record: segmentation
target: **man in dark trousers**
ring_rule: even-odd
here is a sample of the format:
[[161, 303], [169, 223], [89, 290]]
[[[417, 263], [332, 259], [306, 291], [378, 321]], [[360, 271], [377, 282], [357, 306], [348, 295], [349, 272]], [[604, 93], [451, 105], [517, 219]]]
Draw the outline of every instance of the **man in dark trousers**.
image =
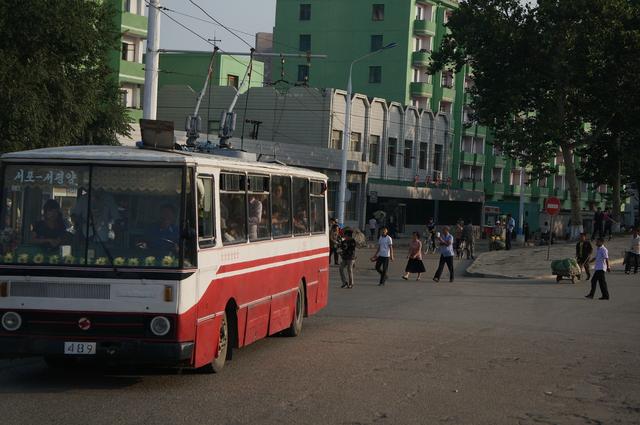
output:
[[604, 215], [599, 206], [594, 214], [593, 223], [593, 231], [591, 236], [591, 240], [595, 240], [596, 236], [599, 238], [603, 237], [603, 227]]
[[610, 272], [610, 268], [607, 249], [604, 245], [604, 239], [601, 237], [597, 239], [596, 246], [596, 254], [592, 262], [595, 261], [595, 270], [591, 282], [591, 290], [586, 296], [586, 298], [593, 299], [597, 284], [599, 283], [602, 296], [598, 299], [603, 300], [609, 300], [609, 294], [606, 281], [605, 272]]
[[510, 250], [514, 234], [515, 226], [516, 225], [515, 220], [510, 213], [508, 215], [507, 213], [506, 228], [505, 250]]
[[433, 279], [435, 282], [439, 282], [442, 273], [446, 263], [449, 272], [450, 282], [454, 282], [454, 266], [453, 261], [454, 255], [453, 242], [454, 238], [449, 232], [449, 227], [445, 226], [443, 229], [443, 233], [438, 239], [439, 246], [441, 256], [440, 257], [438, 269], [437, 269]]
[[344, 232], [344, 237], [340, 244], [340, 252], [341, 258], [340, 269], [340, 275], [342, 282], [341, 288], [352, 288], [354, 283], [353, 274], [355, 259], [356, 242], [353, 238], [353, 233], [351, 229], [346, 229]]
[[590, 279], [591, 276], [589, 268], [589, 263], [593, 248], [587, 237], [586, 233], [580, 233], [580, 239], [576, 245], [576, 260], [579, 266], [584, 268], [586, 274], [586, 278]]

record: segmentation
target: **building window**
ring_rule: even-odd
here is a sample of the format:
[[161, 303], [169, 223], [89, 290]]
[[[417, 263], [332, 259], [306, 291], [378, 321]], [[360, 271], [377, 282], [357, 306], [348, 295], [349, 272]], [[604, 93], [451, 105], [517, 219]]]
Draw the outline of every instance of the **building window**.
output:
[[436, 172], [440, 172], [440, 174], [442, 170], [443, 158], [443, 145], [437, 144], [434, 147], [433, 168]]
[[565, 183], [564, 176], [560, 175], [556, 175], [554, 179], [554, 185], [555, 189], [560, 190], [564, 190], [565, 188]]
[[451, 102], [445, 101], [441, 101], [440, 104], [440, 109], [439, 107], [440, 112], [446, 114], [450, 115], [451, 114], [452, 104]]
[[492, 183], [495, 184], [502, 184], [503, 180], [503, 169], [497, 167], [492, 169]]
[[375, 21], [383, 21], [384, 19], [384, 4], [373, 4], [372, 7], [372, 20]]
[[332, 130], [332, 134], [330, 144], [330, 148], [333, 149], [340, 150], [342, 147], [342, 136], [343, 132], [339, 130]]
[[379, 50], [383, 47], [383, 35], [372, 35], [371, 38], [371, 51], [373, 52]]
[[311, 51], [311, 35], [309, 34], [300, 34], [299, 37], [299, 50], [304, 52], [308, 52]]
[[135, 60], [135, 47], [133, 43], [122, 42], [122, 48], [121, 59], [125, 61], [134, 62]]
[[382, 77], [382, 67], [380, 66], [370, 66], [369, 69], [369, 83], [376, 84], [381, 83]]
[[350, 149], [352, 151], [357, 152], [361, 152], [361, 144], [362, 134], [360, 133], [355, 132], [351, 132]]
[[520, 186], [520, 170], [512, 170], [510, 174], [510, 179], [509, 184], [513, 186]]
[[227, 86], [231, 86], [236, 88], [237, 89], [238, 88], [239, 78], [237, 75], [233, 75], [229, 74], [227, 76]]
[[404, 143], [404, 154], [403, 156], [404, 168], [411, 168], [412, 164], [412, 157], [413, 141], [409, 140], [405, 140]]
[[127, 90], [120, 90], [120, 101], [122, 106], [127, 107], [129, 102], [128, 101], [129, 94]]
[[300, 7], [299, 15], [299, 19], [302, 21], [307, 21], [311, 19], [311, 5], [309, 4], [301, 4]]
[[378, 164], [379, 147], [380, 137], [381, 136], [374, 135], [370, 135], [369, 138], [369, 161], [373, 164]]
[[482, 180], [482, 166], [460, 165], [460, 179], [464, 181], [481, 182]]
[[419, 147], [419, 151], [418, 168], [422, 170], [426, 170], [427, 166], [427, 151], [428, 147], [427, 143], [420, 143]]
[[308, 82], [309, 78], [309, 66], [307, 65], [298, 65], [298, 82]]
[[442, 75], [442, 79], [441, 83], [442, 87], [447, 88], [453, 88], [454, 82], [454, 75], [453, 71], [443, 71]]
[[388, 149], [387, 164], [390, 166], [394, 167], [396, 166], [397, 142], [397, 138], [389, 138], [388, 141]]

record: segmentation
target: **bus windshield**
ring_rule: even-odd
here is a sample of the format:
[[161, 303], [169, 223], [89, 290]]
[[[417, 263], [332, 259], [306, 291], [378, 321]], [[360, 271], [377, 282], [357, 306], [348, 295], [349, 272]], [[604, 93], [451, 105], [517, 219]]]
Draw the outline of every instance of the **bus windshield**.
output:
[[4, 169], [0, 220], [0, 264], [88, 266], [176, 268], [185, 265], [181, 260], [182, 244], [180, 220], [183, 202], [183, 168], [169, 167], [127, 167], [100, 165], [61, 165], [9, 164]]

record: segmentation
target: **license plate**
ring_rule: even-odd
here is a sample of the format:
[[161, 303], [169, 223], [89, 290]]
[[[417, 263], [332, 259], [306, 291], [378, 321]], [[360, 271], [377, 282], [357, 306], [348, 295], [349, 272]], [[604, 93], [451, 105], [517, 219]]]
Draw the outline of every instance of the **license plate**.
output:
[[65, 342], [64, 349], [64, 354], [69, 355], [94, 355], [96, 352], [96, 342]]

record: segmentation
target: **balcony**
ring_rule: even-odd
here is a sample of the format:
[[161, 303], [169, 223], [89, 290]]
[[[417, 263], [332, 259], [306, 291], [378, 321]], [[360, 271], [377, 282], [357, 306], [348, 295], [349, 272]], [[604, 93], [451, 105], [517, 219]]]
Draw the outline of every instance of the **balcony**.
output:
[[477, 124], [473, 124], [469, 126], [464, 128], [464, 135], [471, 136], [473, 136], [486, 137], [487, 134], [486, 127], [482, 126], [478, 126]]
[[477, 191], [484, 191], [485, 188], [482, 180], [465, 179], [461, 179], [460, 182], [460, 188], [464, 190]]
[[143, 84], [145, 78], [144, 64], [135, 62], [120, 60], [119, 79], [120, 82], [126, 82], [136, 84]]
[[466, 152], [461, 152], [460, 159], [462, 163], [472, 165], [484, 165], [485, 163], [485, 156], [482, 154], [477, 154]]
[[148, 26], [147, 17], [127, 12], [122, 13], [121, 29], [123, 33], [143, 38], [147, 38], [147, 30]]
[[454, 88], [453, 87], [449, 88], [443, 86], [442, 91], [442, 98], [445, 100], [453, 102], [455, 99], [456, 92]]
[[433, 85], [429, 83], [421, 82], [410, 82], [410, 93], [412, 97], [431, 97], [433, 93]]
[[430, 52], [425, 50], [420, 50], [422, 51], [417, 51], [412, 53], [412, 65], [415, 67], [424, 68], [429, 66], [430, 60], [430, 56], [431, 56]]
[[504, 158], [500, 156], [495, 156], [494, 159], [494, 166], [497, 167], [501, 168], [505, 168], [506, 164], [506, 162]]
[[432, 21], [422, 20], [414, 20], [414, 35], [428, 35], [435, 36], [436, 32], [436, 23]]

